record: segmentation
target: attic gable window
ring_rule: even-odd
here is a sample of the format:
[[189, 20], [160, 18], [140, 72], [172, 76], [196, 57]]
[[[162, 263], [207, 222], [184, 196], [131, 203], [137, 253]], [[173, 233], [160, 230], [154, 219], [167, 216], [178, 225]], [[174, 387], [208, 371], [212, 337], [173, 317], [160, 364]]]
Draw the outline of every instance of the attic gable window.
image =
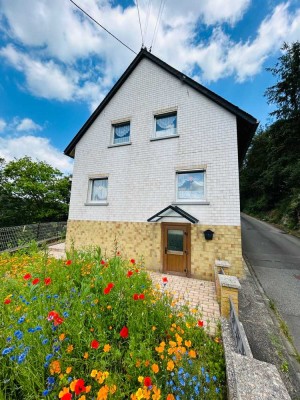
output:
[[130, 122], [123, 122], [125, 123], [115, 124], [113, 126], [113, 144], [120, 144], [129, 143], [130, 141]]
[[168, 137], [172, 136], [177, 135], [177, 112], [167, 113], [169, 114], [156, 115], [155, 118], [155, 138]]

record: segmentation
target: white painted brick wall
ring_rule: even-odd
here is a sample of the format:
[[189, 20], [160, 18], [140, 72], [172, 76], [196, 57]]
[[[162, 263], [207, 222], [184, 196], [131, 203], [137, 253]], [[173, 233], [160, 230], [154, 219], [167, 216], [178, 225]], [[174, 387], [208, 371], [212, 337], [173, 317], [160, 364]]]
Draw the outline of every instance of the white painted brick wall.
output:
[[[180, 167], [192, 168], [198, 165], [207, 165], [206, 176], [208, 205], [185, 205], [179, 206], [200, 220], [199, 224], [224, 225], [240, 225], [238, 156], [237, 149], [236, 117], [224, 109], [186, 85], [147, 59], [143, 59], [76, 146], [76, 150], [70, 206], [69, 219], [76, 220], [135, 221], [144, 222], [150, 217], [175, 201], [175, 168]], [[177, 106], [177, 132], [181, 137], [150, 142], [154, 127], [154, 112]], [[88, 176], [92, 174], [105, 174], [109, 174], [108, 206], [86, 206], [88, 187]], [[108, 148], [111, 138], [111, 122], [128, 116], [131, 121], [131, 137], [132, 145]]]

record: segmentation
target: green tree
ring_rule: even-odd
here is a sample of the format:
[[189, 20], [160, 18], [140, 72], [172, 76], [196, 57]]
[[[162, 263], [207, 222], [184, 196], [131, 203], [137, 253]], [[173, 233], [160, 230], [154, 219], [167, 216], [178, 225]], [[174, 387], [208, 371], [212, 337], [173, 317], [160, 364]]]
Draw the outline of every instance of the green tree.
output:
[[241, 200], [241, 209], [255, 215], [267, 217], [273, 221], [285, 224], [291, 228], [300, 229], [300, 223], [300, 139], [299, 131], [300, 123], [300, 42], [289, 45], [285, 43], [282, 49], [284, 52], [275, 66], [276, 67], [267, 69], [277, 77], [277, 83], [266, 90], [265, 94], [268, 98], [268, 103], [276, 103], [277, 109], [271, 113], [278, 118], [274, 123], [258, 132], [255, 136], [250, 147], [240, 174]]
[[0, 159], [0, 226], [10, 226], [33, 223], [66, 220], [67, 218], [70, 193], [70, 179], [57, 169], [44, 162], [38, 161], [33, 161], [29, 156], [6, 163], [3, 159]]
[[281, 49], [284, 53], [279, 59], [274, 68], [267, 68], [277, 79], [277, 83], [266, 90], [265, 94], [268, 99], [268, 103], [273, 103], [277, 105], [277, 109], [270, 114], [280, 118], [286, 119], [293, 118], [299, 118], [300, 108], [300, 43], [298, 40], [297, 42], [290, 44], [285, 43]]

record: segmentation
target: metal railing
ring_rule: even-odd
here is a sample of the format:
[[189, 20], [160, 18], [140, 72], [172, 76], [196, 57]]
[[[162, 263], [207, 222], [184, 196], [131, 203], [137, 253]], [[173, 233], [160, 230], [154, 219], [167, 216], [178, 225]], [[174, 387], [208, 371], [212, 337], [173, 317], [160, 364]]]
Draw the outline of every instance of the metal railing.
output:
[[26, 225], [0, 228], [0, 251], [13, 250], [23, 247], [27, 245], [32, 241], [41, 242], [61, 239], [65, 238], [67, 222], [50, 222], [48, 223], [42, 223]]
[[234, 305], [231, 298], [229, 296], [230, 308], [230, 315], [229, 320], [231, 327], [232, 333], [235, 341], [236, 347], [236, 349], [239, 354], [251, 357], [251, 355], [248, 349], [248, 345], [246, 344], [244, 336], [241, 330], [240, 322], [236, 313]]

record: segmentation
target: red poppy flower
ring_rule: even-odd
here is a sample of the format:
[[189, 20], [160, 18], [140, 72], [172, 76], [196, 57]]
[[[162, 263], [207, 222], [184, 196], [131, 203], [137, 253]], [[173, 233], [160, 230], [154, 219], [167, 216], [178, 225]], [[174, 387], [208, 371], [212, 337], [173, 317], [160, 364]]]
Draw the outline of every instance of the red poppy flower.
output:
[[131, 259], [130, 262], [133, 264], [135, 264], [135, 259]]
[[168, 278], [167, 277], [163, 277], [162, 279], [163, 283], [167, 283], [168, 282]]
[[90, 345], [91, 345], [91, 348], [96, 349], [98, 349], [100, 344], [99, 343], [98, 341], [94, 339], [94, 341], [93, 339]]
[[72, 394], [71, 393], [67, 393], [63, 395], [61, 399], [62, 400], [71, 400], [72, 398]]
[[55, 311], [54, 310], [49, 312], [47, 317], [48, 321], [54, 320], [53, 319], [58, 317], [60, 315]]
[[139, 273], [139, 269], [136, 269], [135, 272], [138, 273]]
[[72, 264], [72, 260], [67, 260], [65, 263], [65, 265], [71, 265]]
[[110, 282], [110, 284], [109, 282], [107, 286], [110, 290], [111, 289], [114, 287], [114, 283]]
[[105, 294], [109, 294], [111, 290], [111, 288], [107, 287], [105, 289], [104, 287], [103, 293]]
[[8, 298], [4, 300], [4, 304], [10, 304], [11, 303], [11, 299], [9, 298]]
[[119, 256], [120, 256], [120, 251], [117, 251], [116, 255]]
[[121, 329], [120, 334], [120, 336], [123, 338], [128, 338], [129, 334], [128, 328], [125, 326]]
[[54, 326], [55, 326], [59, 325], [63, 323], [63, 318], [58, 315], [54, 318]]
[[139, 299], [139, 295], [137, 293], [133, 295], [133, 298], [134, 300], [138, 300]]
[[23, 279], [28, 280], [31, 278], [31, 274], [29, 273], [28, 273], [24, 275], [23, 278]]
[[129, 277], [133, 275], [133, 272], [132, 271], [128, 271], [127, 273], [127, 277]]
[[148, 387], [152, 386], [152, 381], [150, 377], [145, 377], [144, 380], [144, 386]]
[[199, 327], [203, 327], [204, 323], [204, 321], [200, 320], [198, 320], [198, 325]]
[[143, 293], [139, 295], [139, 298], [140, 300], [144, 300], [145, 299], [145, 295]]
[[84, 380], [82, 379], [78, 379], [75, 385], [74, 391], [75, 389], [75, 394], [78, 395], [81, 393], [86, 391], [86, 388], [84, 384]]
[[51, 283], [52, 282], [50, 277], [46, 278], [44, 280], [45, 285], [50, 285]]
[[101, 260], [101, 265], [105, 265], [107, 263], [103, 260]]
[[33, 285], [35, 285], [39, 283], [40, 281], [40, 279], [39, 278], [35, 278], [32, 282]]

